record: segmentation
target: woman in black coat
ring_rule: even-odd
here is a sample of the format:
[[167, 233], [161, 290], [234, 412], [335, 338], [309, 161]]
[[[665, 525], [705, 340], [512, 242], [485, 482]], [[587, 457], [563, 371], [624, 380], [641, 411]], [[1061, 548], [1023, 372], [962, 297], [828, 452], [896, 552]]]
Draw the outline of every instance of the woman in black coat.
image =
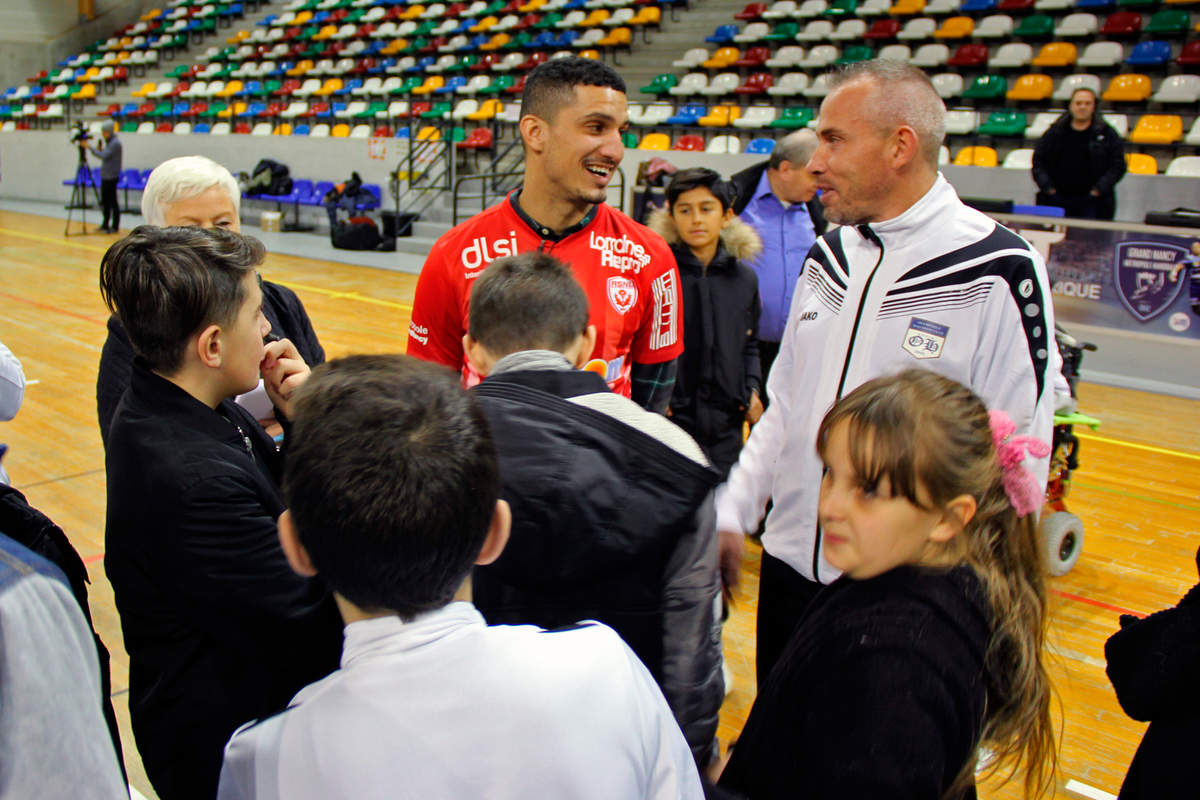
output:
[[1072, 94], [1068, 110], [1050, 127], [1039, 141], [1034, 152], [1032, 174], [1039, 188], [1037, 204], [1062, 207], [1068, 217], [1109, 220], [1114, 219], [1116, 202], [1114, 187], [1126, 172], [1123, 141], [1117, 131], [1097, 113], [1097, 97], [1091, 89], [1079, 88]]

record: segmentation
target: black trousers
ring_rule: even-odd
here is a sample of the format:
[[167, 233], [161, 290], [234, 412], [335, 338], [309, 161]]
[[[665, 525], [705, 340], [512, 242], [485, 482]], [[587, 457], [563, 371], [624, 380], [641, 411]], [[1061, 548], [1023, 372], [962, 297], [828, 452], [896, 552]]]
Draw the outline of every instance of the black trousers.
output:
[[114, 230], [119, 227], [120, 207], [117, 197], [117, 178], [101, 179], [100, 190], [101, 209], [103, 218], [102, 225]]
[[761, 691], [771, 670], [782, 654], [807, 606], [822, 588], [822, 584], [808, 580], [783, 561], [772, 556], [763, 550], [760, 571], [760, 588], [757, 611], [756, 640], [756, 671], [757, 685]]

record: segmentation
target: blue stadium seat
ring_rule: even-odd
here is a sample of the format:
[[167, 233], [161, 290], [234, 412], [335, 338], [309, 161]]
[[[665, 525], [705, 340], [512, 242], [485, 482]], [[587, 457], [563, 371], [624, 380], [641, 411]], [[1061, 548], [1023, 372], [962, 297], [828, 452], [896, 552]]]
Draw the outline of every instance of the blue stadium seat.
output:
[[734, 38], [740, 31], [737, 25], [731, 24], [725, 24], [717, 27], [711, 35], [705, 38], [706, 42], [717, 44], [724, 44], [732, 42]]
[[1152, 40], [1137, 43], [1125, 60], [1125, 64], [1141, 66], [1159, 66], [1164, 65], [1171, 59], [1171, 47], [1166, 41], [1156, 40]]
[[670, 125], [695, 125], [701, 117], [706, 115], [708, 110], [704, 105], [685, 105], [677, 110], [676, 114], [665, 120], [665, 124]]
[[767, 154], [771, 153], [775, 145], [775, 140], [768, 138], [755, 138], [749, 142], [747, 146], [743, 152], [749, 154]]

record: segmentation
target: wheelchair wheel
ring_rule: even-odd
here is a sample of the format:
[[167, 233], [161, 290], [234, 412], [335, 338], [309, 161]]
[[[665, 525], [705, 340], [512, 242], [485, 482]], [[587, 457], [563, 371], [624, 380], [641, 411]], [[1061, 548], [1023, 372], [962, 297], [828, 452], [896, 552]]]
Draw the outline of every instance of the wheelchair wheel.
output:
[[1039, 532], [1047, 570], [1052, 576], [1061, 576], [1072, 570], [1079, 558], [1083, 547], [1084, 533], [1082, 521], [1074, 514], [1064, 511], [1050, 513], [1041, 520]]

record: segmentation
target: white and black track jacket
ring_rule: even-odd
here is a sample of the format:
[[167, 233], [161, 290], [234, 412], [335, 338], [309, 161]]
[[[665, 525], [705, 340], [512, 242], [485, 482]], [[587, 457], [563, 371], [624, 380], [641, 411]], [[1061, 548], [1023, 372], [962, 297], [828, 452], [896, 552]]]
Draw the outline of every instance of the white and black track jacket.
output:
[[[820, 238], [810, 251], [794, 297], [779, 354], [768, 380], [769, 408], [755, 428], [728, 479], [717, 493], [718, 529], [753, 532], [770, 497], [774, 503], [762, 541], [766, 550], [805, 576], [827, 584], [839, 574], [820, 554], [816, 512], [822, 468], [814, 446], [820, 420], [837, 399], [870, 379], [916, 366], [936, 371], [971, 387], [991, 409], [1007, 410], [1020, 431], [1050, 441], [1053, 421], [1053, 377], [1059, 369], [1053, 342], [1053, 309], [1046, 270], [1042, 258], [1026, 240], [961, 202], [952, 186], [940, 174], [930, 191], [900, 216], [877, 224], [836, 227]], [[1030, 468], [1044, 481], [1049, 463], [1044, 460]]]

